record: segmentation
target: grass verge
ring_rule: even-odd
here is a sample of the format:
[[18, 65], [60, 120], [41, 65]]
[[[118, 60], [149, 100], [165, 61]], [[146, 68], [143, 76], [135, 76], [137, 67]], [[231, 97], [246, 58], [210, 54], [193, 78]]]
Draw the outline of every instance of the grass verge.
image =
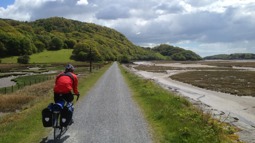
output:
[[235, 132], [234, 128], [219, 122], [216, 120], [211, 118], [210, 114], [203, 114], [203, 112], [194, 107], [190, 102], [183, 98], [179, 96], [175, 95], [164, 89], [150, 80], [146, 80], [139, 77], [129, 72], [123, 68], [121, 68], [122, 73], [133, 92], [133, 97], [137, 102], [140, 106], [148, 122], [152, 129], [153, 138], [154, 142], [185, 143], [230, 143], [234, 140], [236, 140], [239, 138], [233, 133]]
[[[38, 99], [30, 108], [26, 108], [18, 113], [14, 113], [0, 117], [0, 142], [3, 143], [31, 143], [35, 142], [36, 143], [40, 142], [43, 138], [43, 137], [47, 136], [51, 128], [44, 128], [42, 124], [41, 117], [41, 113], [42, 109], [46, 107], [49, 103], [53, 101], [52, 92], [53, 85], [54, 83], [53, 79], [51, 84], [47, 84], [50, 88], [47, 94], [44, 90], [45, 97], [43, 98]], [[88, 75], [79, 78], [79, 90], [81, 94], [81, 95], [85, 95], [86, 92], [90, 89], [109, 67], [112, 64], [108, 64], [100, 69]], [[34, 88], [34, 85], [30, 87]], [[41, 92], [39, 91], [34, 91], [37, 92]], [[26, 94], [30, 94], [28, 93], [23, 93]], [[49, 82], [51, 81], [47, 81], [45, 82]], [[39, 85], [42, 83], [38, 84]]]

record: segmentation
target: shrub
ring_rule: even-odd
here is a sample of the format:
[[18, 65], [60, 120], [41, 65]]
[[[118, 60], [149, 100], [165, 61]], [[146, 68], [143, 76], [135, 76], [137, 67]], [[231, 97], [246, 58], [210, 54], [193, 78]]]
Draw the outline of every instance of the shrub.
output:
[[22, 55], [24, 56], [19, 56], [17, 60], [18, 63], [23, 64], [28, 64], [30, 59], [29, 55]]

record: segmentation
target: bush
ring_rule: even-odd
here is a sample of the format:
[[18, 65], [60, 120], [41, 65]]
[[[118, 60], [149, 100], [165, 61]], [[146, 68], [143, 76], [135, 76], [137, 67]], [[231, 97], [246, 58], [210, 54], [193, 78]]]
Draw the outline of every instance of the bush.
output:
[[22, 55], [24, 56], [19, 56], [17, 60], [18, 63], [23, 64], [28, 64], [29, 63], [30, 57], [27, 55]]

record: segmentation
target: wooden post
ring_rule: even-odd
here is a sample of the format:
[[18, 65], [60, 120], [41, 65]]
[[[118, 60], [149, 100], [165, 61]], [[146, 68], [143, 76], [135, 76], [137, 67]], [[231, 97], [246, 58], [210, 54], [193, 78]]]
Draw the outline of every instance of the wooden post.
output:
[[92, 55], [91, 46], [90, 48], [90, 54], [89, 52], [90, 58], [90, 74], [92, 71]]

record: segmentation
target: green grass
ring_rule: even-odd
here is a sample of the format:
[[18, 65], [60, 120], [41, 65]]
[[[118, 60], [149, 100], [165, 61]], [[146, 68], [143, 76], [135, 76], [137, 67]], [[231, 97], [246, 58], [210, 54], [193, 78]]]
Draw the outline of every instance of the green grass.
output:
[[[13, 112], [6, 116], [0, 117], [0, 143], [25, 142], [24, 140], [28, 137], [39, 138], [39, 134], [43, 135], [47, 133], [47, 131], [43, 130], [41, 120], [41, 111], [52, 99], [52, 86], [54, 81], [52, 80], [44, 83], [30, 86], [11, 94], [7, 95], [2, 95], [0, 100], [1, 104], [0, 108], [1, 111], [10, 110], [15, 110], [21, 111], [17, 113]], [[27, 141], [29, 142], [36, 142], [34, 141]], [[28, 99], [25, 97], [31, 97]], [[26, 101], [22, 100], [26, 98]]]
[[0, 142], [3, 143], [12, 143], [17, 142], [15, 143], [37, 142], [38, 138], [41, 138], [42, 135], [46, 135], [49, 130], [50, 129], [43, 129], [41, 121], [41, 109], [43, 109], [47, 105], [50, 100], [48, 97], [47, 99], [41, 100], [41, 102], [31, 108], [27, 109], [20, 113], [15, 113], [8, 115], [0, 120], [0, 130], [1, 128], [0, 137]]
[[[227, 143], [231, 142], [228, 136], [232, 136], [233, 133], [232, 128], [226, 127], [226, 125], [223, 129], [223, 122], [222, 124], [211, 118], [210, 114], [204, 114], [199, 110], [192, 106], [192, 104], [185, 99], [179, 96], [173, 94], [157, 85], [152, 81], [143, 79], [131, 73], [126, 71], [122, 67], [122, 72], [125, 78], [133, 92], [133, 96], [135, 100], [140, 106], [143, 112], [151, 127], [154, 142], [171, 143]], [[235, 138], [237, 136], [233, 136]]]
[[[34, 54], [30, 56], [30, 60], [29, 63], [65, 63], [74, 62], [74, 60], [71, 60], [70, 57], [72, 54], [73, 49], [61, 49], [63, 50], [53, 51], [45, 51], [40, 53]], [[1, 59], [2, 63], [17, 63], [17, 60], [18, 56], [13, 56], [15, 57], [10, 57]]]
[[[51, 128], [44, 128], [42, 124], [41, 117], [41, 113], [42, 109], [46, 107], [49, 103], [54, 101], [53, 100], [52, 87], [54, 81], [53, 79], [51, 84], [47, 84], [49, 89], [46, 91], [42, 91], [42, 94], [46, 94], [42, 98], [38, 98], [30, 108], [27, 108], [19, 113], [13, 113], [0, 118], [0, 142], [3, 143], [30, 143], [34, 142], [36, 143], [40, 142], [43, 138], [44, 137], [48, 135]], [[79, 90], [81, 94], [81, 95], [85, 95], [86, 92], [92, 87], [105, 71], [109, 68], [110, 64], [109, 64], [92, 73], [85, 76], [83, 76], [79, 77]], [[40, 93], [40, 89], [30, 89], [31, 93], [31, 90], [35, 90]], [[24, 91], [23, 94], [29, 94], [29, 92]], [[51, 81], [46, 81], [49, 82]], [[48, 92], [50, 93], [45, 93]]]

